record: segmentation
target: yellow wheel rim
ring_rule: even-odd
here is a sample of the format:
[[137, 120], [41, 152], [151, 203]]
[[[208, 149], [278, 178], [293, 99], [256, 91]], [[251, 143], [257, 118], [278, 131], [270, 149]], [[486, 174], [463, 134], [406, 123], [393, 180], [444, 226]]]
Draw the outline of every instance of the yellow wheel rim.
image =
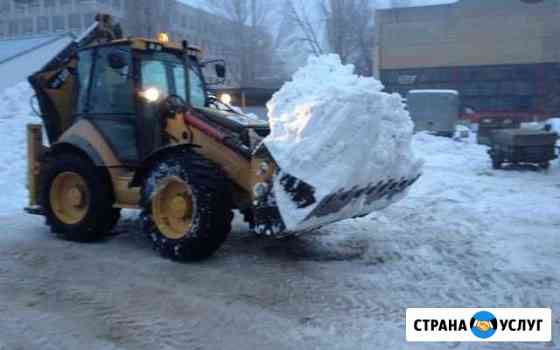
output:
[[72, 172], [66, 172], [58, 174], [52, 183], [49, 196], [51, 207], [56, 217], [65, 224], [70, 225], [77, 224], [85, 218], [89, 210], [90, 194], [86, 181], [79, 174]]
[[152, 200], [152, 212], [154, 221], [161, 233], [168, 239], [176, 240], [186, 237], [192, 226], [194, 209], [191, 187], [179, 178], [174, 177], [166, 180], [157, 188]]

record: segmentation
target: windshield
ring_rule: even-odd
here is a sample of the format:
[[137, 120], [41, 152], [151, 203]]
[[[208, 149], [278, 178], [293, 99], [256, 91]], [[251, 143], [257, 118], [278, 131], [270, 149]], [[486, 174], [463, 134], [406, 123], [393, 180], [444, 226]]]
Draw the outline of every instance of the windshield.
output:
[[[164, 98], [173, 94], [179, 96], [190, 103], [193, 107], [200, 108], [206, 106], [206, 97], [204, 83], [197, 63], [191, 60], [193, 68], [189, 68], [189, 72], [188, 81], [185, 70], [185, 66], [181, 59], [173, 54], [160, 52], [151, 55], [143, 59], [141, 65], [142, 83], [143, 89], [152, 88], [157, 88]], [[190, 80], [190, 90], [186, 89]]]
[[186, 100], [187, 98], [186, 93], [185, 72], [184, 65], [180, 58], [170, 53], [160, 53], [162, 52], [150, 55], [142, 60], [141, 66], [142, 84], [144, 88], [156, 88], [161, 92], [164, 97], [173, 94], [177, 95]]
[[191, 105], [200, 108], [205, 107], [206, 103], [206, 95], [204, 85], [204, 81], [202, 78], [202, 74], [198, 63], [191, 59], [191, 67], [189, 70], [189, 79], [191, 83], [190, 96]]

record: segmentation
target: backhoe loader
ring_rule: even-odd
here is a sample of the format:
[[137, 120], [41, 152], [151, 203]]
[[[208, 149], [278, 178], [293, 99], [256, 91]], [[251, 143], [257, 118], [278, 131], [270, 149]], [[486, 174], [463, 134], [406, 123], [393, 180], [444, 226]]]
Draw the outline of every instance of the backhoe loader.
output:
[[[224, 61], [203, 62], [202, 51], [186, 42], [172, 43], [164, 33], [155, 39], [122, 37], [122, 32], [109, 15], [100, 14], [94, 25], [28, 79], [36, 94], [43, 124], [28, 125], [28, 186], [30, 203], [27, 212], [44, 216], [52, 231], [63, 238], [76, 241], [90, 241], [100, 239], [112, 229], [119, 219], [121, 209], [140, 209], [144, 230], [162, 255], [175, 260], [188, 261], [203, 259], [213, 254], [226, 239], [231, 229], [233, 210], [239, 210], [256, 233], [277, 236], [297, 233], [285, 227], [272, 190], [273, 186], [283, 186], [297, 208], [318, 206], [309, 216], [310, 224], [305, 225], [305, 231], [339, 220], [366, 215], [372, 210], [356, 212], [347, 210], [341, 215], [335, 215], [355, 201], [376, 202], [404, 192], [419, 177], [390, 179], [362, 188], [344, 188], [317, 203], [313, 186], [281, 171], [262, 141], [270, 132], [268, 123], [251, 118], [223, 105], [207, 91], [210, 75], [202, 74], [210, 68], [212, 78], [223, 79], [227, 73]], [[49, 139], [45, 146], [43, 134]]]

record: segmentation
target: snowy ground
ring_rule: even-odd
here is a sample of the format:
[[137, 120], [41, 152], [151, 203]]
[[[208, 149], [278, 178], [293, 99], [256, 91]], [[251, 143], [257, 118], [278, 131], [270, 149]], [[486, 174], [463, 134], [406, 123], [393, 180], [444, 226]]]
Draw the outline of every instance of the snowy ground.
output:
[[489, 344], [483, 349], [560, 349], [560, 166], [557, 161], [549, 172], [538, 172], [527, 169], [492, 171], [484, 147], [420, 134], [413, 139], [416, 152], [426, 160], [425, 173], [408, 198], [384, 211], [359, 220], [350, 220], [327, 227], [312, 235], [280, 241], [258, 238], [247, 233], [247, 227], [238, 220], [232, 237], [215, 258], [202, 263], [186, 265], [169, 262], [158, 257], [138, 230], [135, 220], [124, 221], [119, 227], [115, 236], [102, 243], [83, 245], [60, 241], [50, 235], [40, 219], [22, 214], [20, 209], [25, 203], [25, 148], [24, 123], [32, 118], [26, 117], [28, 92], [21, 86], [0, 97], [0, 322], [0, 349], [232, 349], [236, 348], [305, 349], [481, 349], [478, 344], [406, 344], [404, 337], [404, 315], [407, 307], [553, 307], [553, 344]]

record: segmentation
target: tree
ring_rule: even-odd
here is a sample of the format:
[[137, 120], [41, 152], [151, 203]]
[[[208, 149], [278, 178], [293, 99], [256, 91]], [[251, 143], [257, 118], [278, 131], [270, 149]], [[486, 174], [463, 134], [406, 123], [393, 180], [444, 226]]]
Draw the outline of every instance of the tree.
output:
[[316, 23], [313, 22], [309, 14], [309, 12], [304, 3], [299, 0], [287, 0], [286, 5], [286, 12], [285, 14], [288, 25], [293, 25], [293, 28], [297, 29], [299, 33], [292, 37], [289, 44], [298, 43], [303, 43], [303, 46], [307, 48], [313, 55], [318, 56], [324, 54], [325, 51], [322, 45], [320, 31]]
[[266, 30], [267, 21], [271, 10], [270, 3], [266, 0], [208, 0], [210, 5], [218, 15], [224, 17], [231, 22], [231, 27], [232, 37], [235, 41], [234, 49], [230, 58], [237, 61], [237, 68], [238, 82], [243, 86], [248, 86], [253, 85], [259, 76], [266, 75], [267, 66], [271, 63], [273, 54], [271, 40]]
[[315, 11], [320, 14], [315, 18], [310, 17], [310, 2], [302, 0], [288, 0], [286, 15], [298, 30], [293, 40], [306, 44], [310, 52], [316, 56], [328, 52], [335, 53], [339, 55], [343, 63], [353, 63], [356, 67], [357, 73], [364, 75], [372, 75], [373, 71], [374, 27], [373, 0], [315, 0], [316, 7]]

